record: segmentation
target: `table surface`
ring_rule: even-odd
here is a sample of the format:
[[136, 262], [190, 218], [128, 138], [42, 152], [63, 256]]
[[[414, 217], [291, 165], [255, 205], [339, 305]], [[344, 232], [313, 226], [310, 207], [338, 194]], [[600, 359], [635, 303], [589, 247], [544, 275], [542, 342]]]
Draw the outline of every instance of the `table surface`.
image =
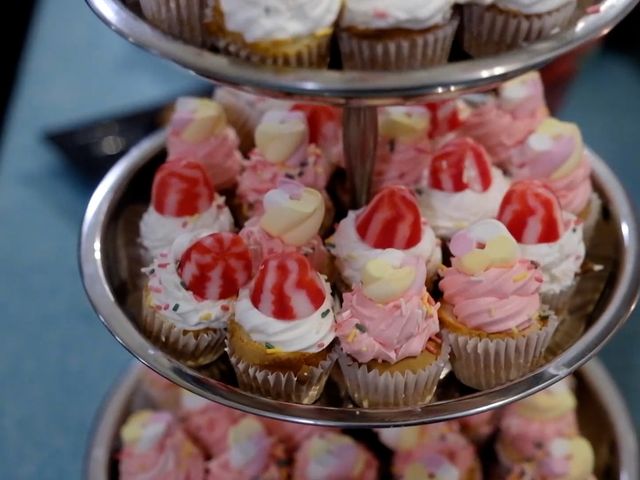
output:
[[[5, 314], [0, 344], [0, 479], [81, 479], [82, 457], [95, 412], [111, 384], [132, 359], [114, 340], [96, 318], [83, 292], [76, 259], [79, 225], [93, 186], [70, 168], [61, 155], [43, 140], [47, 130], [144, 106], [204, 86], [200, 80], [132, 46], [105, 28], [79, 0], [40, 0], [5, 128], [0, 160], [0, 305]], [[640, 110], [640, 65], [610, 53], [595, 55], [586, 63], [559, 116], [579, 122], [588, 143], [611, 164], [636, 201], [640, 201], [640, 132], [637, 121]], [[640, 369], [640, 350], [636, 347], [640, 332], [637, 314], [600, 354], [612, 372], [633, 410], [636, 425], [640, 425], [640, 383], [636, 380]]]

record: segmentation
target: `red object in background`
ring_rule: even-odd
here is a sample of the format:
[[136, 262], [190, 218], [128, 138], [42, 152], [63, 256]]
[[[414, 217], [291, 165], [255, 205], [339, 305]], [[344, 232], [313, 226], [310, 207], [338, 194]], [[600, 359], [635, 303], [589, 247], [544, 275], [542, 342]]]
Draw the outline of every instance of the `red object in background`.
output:
[[540, 71], [545, 88], [545, 93], [547, 104], [552, 115], [556, 113], [561, 107], [565, 94], [578, 73], [582, 59], [588, 54], [600, 43], [596, 41], [587, 44], [559, 57], [541, 69]]

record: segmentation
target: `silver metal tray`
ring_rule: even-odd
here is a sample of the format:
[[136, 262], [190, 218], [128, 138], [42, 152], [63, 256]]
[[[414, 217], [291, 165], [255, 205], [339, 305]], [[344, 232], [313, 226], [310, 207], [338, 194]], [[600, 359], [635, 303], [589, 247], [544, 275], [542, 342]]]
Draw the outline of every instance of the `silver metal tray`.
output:
[[625, 321], [636, 304], [640, 287], [640, 255], [636, 220], [630, 202], [618, 180], [601, 159], [594, 155], [594, 183], [602, 198], [605, 208], [588, 251], [588, 260], [603, 267], [600, 271], [583, 275], [568, 318], [562, 322], [552, 341], [544, 365], [523, 378], [492, 390], [476, 392], [463, 386], [450, 375], [441, 382], [435, 402], [420, 408], [364, 409], [354, 407], [333, 383], [329, 383], [322, 398], [315, 405], [299, 405], [275, 401], [249, 394], [237, 388], [232, 370], [221, 360], [209, 368], [195, 370], [176, 361], [148, 341], [137, 329], [136, 320], [140, 313], [141, 257], [137, 241], [139, 218], [148, 205], [153, 173], [164, 158], [164, 132], [158, 132], [139, 144], [110, 171], [98, 187], [88, 206], [82, 228], [80, 247], [80, 263], [85, 289], [98, 315], [116, 339], [141, 361], [173, 382], [206, 398], [247, 412], [284, 420], [323, 425], [368, 427], [418, 424], [445, 420], [493, 409], [524, 397], [550, 385], [568, 375], [594, 355]]
[[[621, 395], [607, 371], [598, 360], [594, 359], [577, 372], [578, 414], [581, 428], [594, 447], [596, 455], [596, 477], [601, 480], [634, 480], [638, 478], [638, 447], [632, 420]], [[140, 398], [138, 380], [143, 367], [137, 364], [130, 368], [118, 383], [114, 385], [102, 405], [95, 418], [93, 432], [85, 454], [84, 474], [87, 480], [114, 480], [118, 479], [116, 457], [118, 446], [118, 432], [128, 415], [136, 409], [145, 407], [144, 400]]]
[[328, 103], [341, 103], [377, 105], [399, 103], [409, 100], [424, 100], [428, 97], [442, 98], [443, 95], [491, 88], [500, 82], [524, 72], [541, 66], [556, 57], [605, 34], [632, 10], [639, 0], [579, 0], [578, 12], [570, 26], [551, 37], [507, 53], [480, 59], [457, 61], [423, 70], [404, 72], [372, 72], [305, 69], [266, 68], [188, 45], [159, 31], [128, 8], [127, 4], [136, 4], [137, 0], [86, 0], [97, 16], [115, 31], [131, 42], [155, 54], [172, 61], [193, 72], [216, 82], [271, 96], [294, 96], [301, 99], [312, 99]]

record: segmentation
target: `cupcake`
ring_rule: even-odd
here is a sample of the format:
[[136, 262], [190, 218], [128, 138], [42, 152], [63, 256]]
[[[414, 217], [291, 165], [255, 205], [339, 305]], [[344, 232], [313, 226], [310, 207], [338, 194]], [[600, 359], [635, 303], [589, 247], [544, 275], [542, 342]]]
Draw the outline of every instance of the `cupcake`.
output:
[[348, 436], [340, 433], [324, 433], [309, 437], [300, 447], [294, 456], [293, 473], [292, 479], [300, 480], [378, 480], [378, 461], [366, 448]]
[[356, 286], [361, 282], [363, 269], [369, 261], [378, 258], [387, 251], [397, 251], [407, 256], [420, 258], [427, 266], [427, 281], [432, 280], [442, 260], [440, 244], [426, 219], [422, 217], [415, 197], [409, 189], [399, 186], [389, 186], [382, 189], [365, 208], [348, 212], [347, 217], [340, 222], [334, 234], [326, 243], [328, 249], [336, 258], [336, 264], [347, 286]]
[[378, 258], [370, 260], [364, 267], [361, 283], [351, 292], [344, 294], [342, 309], [337, 316], [336, 334], [340, 340], [341, 354], [339, 361], [349, 395], [357, 405], [367, 408], [414, 406], [426, 404], [432, 399], [441, 374], [448, 363], [448, 346], [442, 344], [436, 336], [439, 331], [438, 306], [427, 292], [425, 285], [426, 267], [421, 258], [405, 256], [397, 251], [387, 251]]
[[240, 149], [242, 153], [247, 154], [254, 148], [254, 133], [263, 115], [270, 110], [281, 110], [285, 111], [290, 109], [293, 102], [280, 99], [275, 99], [242, 91], [235, 88], [223, 86], [216, 86], [212, 99], [223, 107], [228, 121], [238, 135], [240, 143]]
[[244, 213], [247, 218], [261, 213], [262, 201], [267, 192], [277, 187], [279, 181], [285, 178], [297, 181], [305, 186], [321, 191], [325, 189], [331, 171], [331, 167], [319, 148], [309, 142], [309, 128], [304, 113], [297, 111], [271, 111], [265, 114], [255, 133], [256, 146], [243, 166], [237, 192]]
[[339, 431], [334, 428], [316, 426], [276, 420], [270, 419], [265, 417], [260, 419], [271, 436], [275, 437], [278, 441], [282, 443], [288, 453], [292, 453], [298, 450], [306, 440], [314, 436], [329, 433], [335, 433]]
[[429, 132], [429, 138], [438, 144], [442, 143], [440, 139], [449, 139], [452, 133], [457, 131], [462, 126], [463, 117], [467, 115], [469, 108], [466, 103], [462, 100], [463, 96], [445, 100], [425, 103], [424, 105], [430, 113]]
[[572, 213], [584, 222], [584, 236], [587, 242], [600, 215], [601, 201], [593, 189], [591, 179], [591, 166], [589, 154], [585, 150], [579, 128], [574, 124], [548, 118], [541, 123], [525, 142], [513, 151], [510, 166], [514, 179], [539, 179], [544, 181], [557, 196], [563, 210]]
[[223, 196], [217, 194], [211, 184], [203, 167], [195, 161], [184, 160], [163, 163], [155, 173], [151, 196], [151, 203], [140, 221], [140, 242], [144, 248], [144, 255], [147, 262], [170, 249], [175, 239], [183, 234], [203, 230], [219, 232], [228, 232], [234, 230], [234, 222]]
[[207, 0], [207, 19], [205, 26], [213, 45], [226, 53], [254, 63], [277, 66], [326, 68], [329, 58], [329, 45], [333, 31], [333, 27], [341, 7], [341, 0], [323, 0], [319, 1], [299, 0], [284, 2], [277, 0], [264, 0], [260, 2], [232, 0]]
[[535, 265], [521, 257], [517, 243], [502, 223], [492, 219], [480, 221], [457, 233], [451, 240], [452, 266], [444, 270], [439, 286], [443, 294], [442, 306], [439, 311], [443, 337], [451, 346], [453, 371], [458, 379], [467, 386], [478, 389], [489, 389], [522, 377], [537, 367], [558, 324], [557, 319], [553, 313], [542, 308], [539, 291], [543, 280], [542, 275]]
[[535, 70], [500, 84], [495, 94], [483, 94], [465, 95], [458, 100], [460, 120], [458, 127], [455, 132], [457, 136], [468, 136], [485, 147], [495, 165], [507, 168], [511, 153], [513, 149], [524, 142], [527, 138], [549, 114], [545, 99], [543, 83], [540, 74]]
[[499, 410], [489, 410], [489, 411], [478, 414], [463, 417], [458, 420], [462, 433], [476, 445], [482, 445], [496, 433], [500, 417]]
[[305, 256], [310, 262], [314, 269], [324, 274], [329, 274], [329, 255], [318, 233], [325, 216], [325, 201], [321, 193], [311, 188], [306, 188], [294, 181], [286, 179], [280, 181], [278, 188], [271, 190], [264, 196], [263, 205], [263, 214], [259, 217], [254, 217], [247, 222], [239, 234], [244, 239], [252, 255], [254, 273], [265, 258], [275, 254], [297, 252]]
[[140, 0], [140, 7], [145, 18], [154, 26], [166, 33], [196, 46], [201, 46], [205, 44], [206, 35], [203, 28], [203, 24], [205, 17], [205, 0]]
[[178, 415], [186, 432], [202, 449], [208, 457], [216, 457], [223, 454], [227, 447], [226, 442], [229, 429], [247, 416], [238, 411], [218, 404], [180, 388], [180, 399]]
[[389, 3], [382, 0], [346, 0], [340, 17], [338, 36], [342, 62], [345, 69], [360, 70], [406, 70], [423, 68], [447, 62], [459, 20], [453, 12], [453, 2], [446, 0], [426, 2], [406, 1]]
[[541, 451], [556, 437], [572, 437], [579, 434], [576, 412], [576, 398], [567, 380], [563, 380], [540, 392], [506, 407], [501, 419], [499, 427], [499, 434], [496, 444], [496, 451], [503, 466], [510, 467], [519, 463], [532, 461], [540, 457]]
[[139, 378], [141, 389], [146, 400], [156, 408], [173, 412], [177, 411], [180, 401], [180, 393], [181, 389], [174, 383], [162, 376], [158, 374], [153, 370], [145, 367], [142, 370]]
[[257, 418], [246, 416], [228, 429], [222, 447], [224, 451], [207, 463], [207, 480], [229, 479], [234, 480], [254, 479], [269, 480], [286, 480], [288, 476], [285, 453], [282, 445], [269, 435], [265, 428]]
[[430, 141], [428, 137], [429, 119], [429, 111], [424, 106], [414, 106], [408, 107], [402, 106], [400, 107], [389, 107], [379, 109], [379, 138], [373, 178], [373, 191], [377, 192], [383, 187], [389, 185], [400, 185], [412, 188], [418, 184], [429, 159], [430, 149]]
[[143, 314], [140, 328], [152, 342], [188, 365], [197, 366], [212, 362], [223, 352], [225, 334], [228, 320], [232, 316], [239, 289], [249, 281], [251, 273], [251, 254], [240, 236], [230, 233], [212, 233], [199, 238], [181, 237], [175, 242], [170, 252], [161, 253], [144, 272], [149, 278], [143, 294]]
[[553, 309], [561, 319], [567, 312], [570, 299], [577, 285], [578, 276], [585, 257], [585, 247], [583, 239], [582, 223], [570, 212], [562, 212], [560, 204], [554, 193], [540, 181], [532, 180], [525, 180], [514, 183], [503, 199], [497, 219], [504, 224], [518, 243], [522, 257], [534, 262], [539, 266], [544, 279], [540, 291], [543, 303]]
[[474, 445], [459, 432], [459, 425], [455, 422], [442, 422], [411, 427], [382, 429], [376, 430], [381, 442], [393, 451], [392, 468], [394, 478], [419, 479], [433, 478], [428, 476], [415, 476], [426, 471], [435, 475], [442, 475], [446, 473], [453, 477], [442, 477], [443, 479], [454, 478], [465, 480], [479, 480], [482, 476], [482, 468]]
[[458, 138], [451, 140], [435, 151], [424, 171], [424, 176], [416, 190], [419, 205], [423, 216], [429, 219], [437, 236], [442, 239], [449, 239], [456, 232], [479, 220], [495, 217], [503, 197], [509, 186], [509, 182], [498, 168], [493, 166], [484, 148], [469, 138]]
[[530, 43], [549, 37], [568, 25], [577, 5], [577, 0], [555, 0], [551, 1], [541, 0], [528, 1], [516, 0], [495, 0], [491, 1], [483, 0], [477, 1], [471, 0], [464, 3], [462, 10], [462, 45], [465, 51], [475, 57], [480, 57], [497, 54], [518, 48]]
[[126, 480], [159, 479], [186, 480], [203, 480], [205, 465], [203, 456], [199, 449], [190, 441], [173, 416], [169, 412], [161, 411], [141, 410], [130, 416], [120, 430], [122, 449], [119, 453], [119, 479]]
[[333, 346], [335, 331], [332, 294], [328, 282], [314, 270], [304, 256], [295, 252], [272, 255], [264, 260], [251, 284], [240, 291], [234, 317], [229, 323], [228, 352], [241, 388], [252, 393], [279, 400], [307, 404], [315, 402], [320, 395], [336, 358]]
[[225, 113], [222, 107], [214, 101], [204, 98], [182, 97], [177, 100], [168, 128], [167, 142], [168, 160], [190, 160], [200, 162], [206, 171], [215, 189], [223, 189], [231, 187], [237, 182], [242, 160], [242, 156], [239, 150], [239, 139], [233, 128], [228, 125]]
[[555, 438], [545, 445], [536, 460], [529, 463], [514, 465], [507, 476], [507, 480], [597, 480], [593, 473], [595, 465], [595, 456], [593, 448], [589, 441], [580, 435], [569, 438]]
[[310, 143], [317, 145], [331, 165], [344, 167], [344, 161], [342, 123], [342, 112], [340, 108], [330, 105], [325, 105], [305, 103], [295, 103], [291, 109], [295, 111], [300, 111], [305, 114], [309, 128], [309, 137]]

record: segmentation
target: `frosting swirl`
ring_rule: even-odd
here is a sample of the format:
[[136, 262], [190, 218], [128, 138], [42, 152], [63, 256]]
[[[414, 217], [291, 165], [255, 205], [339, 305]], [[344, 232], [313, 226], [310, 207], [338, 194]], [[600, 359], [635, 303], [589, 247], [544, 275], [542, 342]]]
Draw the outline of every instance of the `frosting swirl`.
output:
[[346, 0], [339, 24], [343, 27], [351, 27], [363, 29], [397, 29], [420, 30], [437, 25], [445, 24], [451, 17], [453, 4], [452, 0], [441, 0], [425, 2], [418, 0], [406, 0], [390, 3], [384, 0]]

